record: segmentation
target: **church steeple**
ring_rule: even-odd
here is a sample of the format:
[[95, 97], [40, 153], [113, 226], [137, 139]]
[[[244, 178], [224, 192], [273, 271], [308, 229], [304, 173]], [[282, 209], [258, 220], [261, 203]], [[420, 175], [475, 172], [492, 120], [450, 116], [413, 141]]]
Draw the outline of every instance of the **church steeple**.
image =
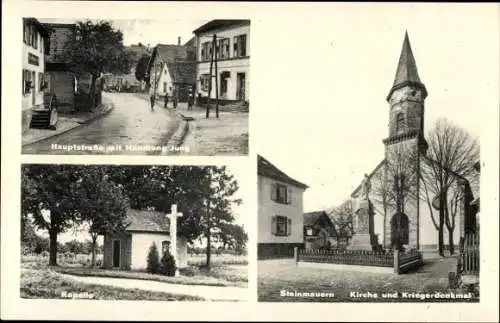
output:
[[420, 80], [418, 73], [414, 56], [411, 47], [407, 31], [405, 35], [401, 52], [397, 68], [394, 82], [392, 87], [387, 97], [388, 101], [394, 91], [405, 86], [411, 85], [422, 88], [424, 91], [426, 97], [426, 92], [424, 84]]

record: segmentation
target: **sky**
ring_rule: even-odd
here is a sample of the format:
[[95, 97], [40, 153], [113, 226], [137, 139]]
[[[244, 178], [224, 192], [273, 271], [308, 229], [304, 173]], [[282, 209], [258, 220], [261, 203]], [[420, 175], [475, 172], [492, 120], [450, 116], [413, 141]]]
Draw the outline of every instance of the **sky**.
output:
[[[287, 174], [309, 186], [304, 195], [304, 212], [319, 210], [338, 205], [359, 185], [365, 173], [370, 173], [384, 157], [383, 139], [388, 135], [389, 106], [385, 99], [393, 83], [405, 33], [407, 30], [420, 77], [429, 93], [425, 103], [425, 131], [430, 130], [437, 118], [446, 117], [478, 139], [487, 129], [487, 118], [498, 111], [498, 13], [488, 7], [459, 5], [403, 5], [391, 6], [364, 4], [360, 6], [352, 5], [314, 13], [314, 21], [283, 15], [279, 28], [269, 28], [266, 23], [252, 25], [253, 44], [252, 51], [252, 79], [261, 80], [258, 84], [252, 83], [251, 90], [255, 116], [251, 124], [258, 123], [258, 130], [252, 133], [259, 153]], [[266, 33], [266, 48], [258, 47], [255, 37]]]
[[[164, 44], [177, 44], [178, 37], [181, 37], [181, 43], [183, 44], [188, 41], [194, 36], [193, 31], [208, 21], [199, 19], [158, 20], [152, 19], [109, 19], [115, 28], [119, 29], [123, 32], [124, 40], [124, 45], [138, 44], [140, 42], [145, 45], [155, 46], [159, 43]], [[44, 18], [38, 20], [43, 23], [75, 23], [78, 19], [56, 18], [58, 19]]]

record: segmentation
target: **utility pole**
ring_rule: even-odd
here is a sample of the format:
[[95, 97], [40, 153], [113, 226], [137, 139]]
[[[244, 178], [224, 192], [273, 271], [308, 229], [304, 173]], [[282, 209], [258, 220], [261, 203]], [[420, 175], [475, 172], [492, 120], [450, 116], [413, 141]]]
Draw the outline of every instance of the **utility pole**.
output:
[[208, 97], [206, 109], [206, 118], [209, 118], [210, 102], [212, 87], [212, 72], [214, 59], [215, 43], [215, 38], [214, 38], [212, 46], [210, 61], [209, 83], [208, 96]]
[[[216, 50], [214, 54], [215, 56], [215, 85], [216, 91], [215, 89], [216, 95], [216, 118], [219, 118], [219, 99], [218, 95], [219, 95], [218, 76], [217, 57], [217, 52]], [[217, 39], [216, 34], [214, 34], [213, 36], [214, 46]], [[217, 48], [216, 46], [213, 47]], [[220, 47], [219, 50], [221, 50]]]

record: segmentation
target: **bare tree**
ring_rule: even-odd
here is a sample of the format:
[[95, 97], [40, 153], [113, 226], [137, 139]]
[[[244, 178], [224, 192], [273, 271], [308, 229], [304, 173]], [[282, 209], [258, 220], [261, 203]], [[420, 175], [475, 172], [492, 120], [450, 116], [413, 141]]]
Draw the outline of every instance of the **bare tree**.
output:
[[[424, 192], [434, 225], [438, 231], [438, 249], [440, 255], [444, 256], [444, 228], [447, 227], [449, 240], [450, 254], [454, 253], [453, 235], [455, 227], [456, 206], [460, 197], [449, 190], [458, 179], [466, 179], [475, 176], [474, 164], [479, 160], [479, 146], [478, 141], [471, 136], [468, 132], [445, 119], [438, 119], [427, 136], [429, 147], [427, 154], [423, 160], [422, 174]], [[433, 201], [438, 208], [438, 221], [436, 221], [433, 211]]]
[[352, 236], [354, 231], [353, 227], [353, 223], [354, 201], [351, 199], [347, 199], [337, 207], [333, 207], [328, 214], [334, 225], [337, 234], [336, 238], [338, 247], [342, 244], [342, 240], [348, 243], [348, 241]]

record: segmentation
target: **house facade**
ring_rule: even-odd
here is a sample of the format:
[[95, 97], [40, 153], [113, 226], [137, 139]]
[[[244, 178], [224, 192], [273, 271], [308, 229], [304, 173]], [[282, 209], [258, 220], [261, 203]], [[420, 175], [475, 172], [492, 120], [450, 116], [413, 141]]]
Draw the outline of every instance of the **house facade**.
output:
[[307, 212], [303, 214], [304, 242], [304, 247], [307, 249], [329, 249], [337, 245], [337, 233], [334, 224], [325, 211]]
[[[241, 101], [249, 101], [249, 72], [250, 50], [250, 20], [212, 20], [193, 31], [196, 37], [196, 42], [197, 46], [196, 57], [197, 64], [196, 71], [196, 79], [197, 97], [208, 97], [209, 87], [210, 82], [212, 82], [212, 91], [210, 95], [210, 99], [215, 99], [217, 92], [219, 98], [222, 102]], [[216, 35], [217, 81], [217, 88], [215, 77], [210, 77], [210, 69], [213, 46], [213, 35]], [[212, 73], [215, 76], [215, 66], [213, 66]]]
[[[171, 243], [171, 238], [169, 232], [170, 221], [164, 213], [152, 211], [144, 211], [128, 209], [125, 224], [125, 229], [114, 234], [104, 234], [104, 244], [103, 267], [109, 269], [138, 270], [147, 268], [147, 258], [149, 249], [154, 242], [156, 244], [159, 254], [160, 260], [164, 251], [168, 250], [173, 253], [170, 247]], [[182, 237], [177, 237], [177, 250], [178, 268], [183, 268], [187, 267], [187, 240]]]
[[166, 94], [170, 97], [175, 93], [178, 97], [179, 102], [186, 102], [189, 92], [193, 90], [196, 85], [196, 68], [195, 55], [196, 47], [192, 46], [192, 42], [184, 45], [180, 45], [180, 39], [178, 45], [170, 45], [158, 44], [154, 49], [148, 67], [148, 74], [150, 82], [150, 94], [164, 98]]
[[69, 65], [62, 56], [64, 51], [76, 38], [76, 24], [67, 24], [43, 23], [44, 27], [48, 30], [50, 35], [49, 42], [49, 51], [45, 57], [46, 61], [46, 73], [45, 78], [47, 85], [46, 92], [55, 94], [59, 112], [71, 112], [75, 110], [75, 99], [77, 87], [77, 78], [75, 74], [71, 69]]
[[47, 48], [48, 33], [45, 27], [35, 18], [23, 18], [23, 35], [22, 58], [23, 65], [22, 68], [22, 127], [23, 131], [28, 128], [31, 118], [34, 109], [43, 109], [44, 105], [44, 91], [45, 55]]
[[302, 247], [304, 243], [303, 206], [303, 194], [308, 186], [290, 177], [276, 167], [264, 158], [258, 155], [258, 228], [259, 232], [258, 241], [258, 255], [259, 259], [277, 256], [292, 256], [294, 247]]

